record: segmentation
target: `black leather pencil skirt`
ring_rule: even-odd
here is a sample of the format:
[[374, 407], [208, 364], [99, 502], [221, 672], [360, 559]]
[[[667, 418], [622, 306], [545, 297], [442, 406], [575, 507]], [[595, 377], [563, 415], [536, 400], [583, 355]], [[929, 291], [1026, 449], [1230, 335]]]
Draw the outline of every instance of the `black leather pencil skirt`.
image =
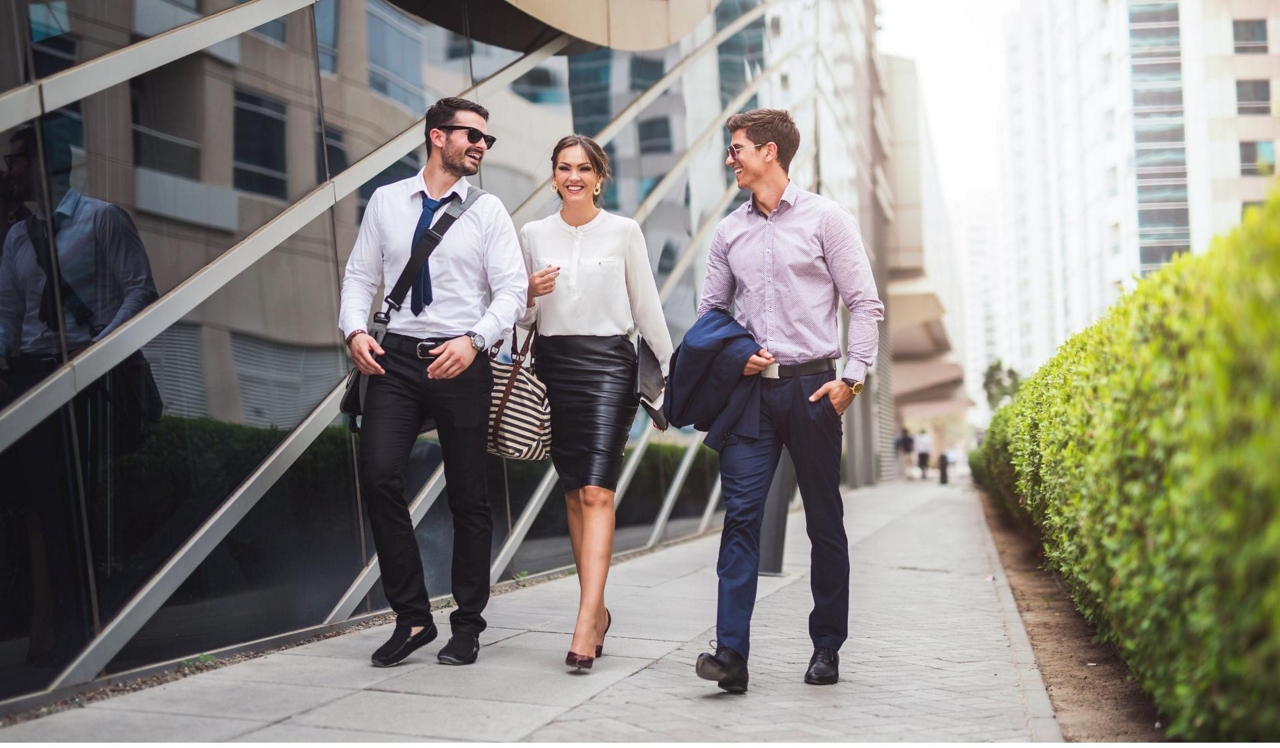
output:
[[639, 405], [636, 389], [637, 354], [634, 344], [624, 335], [611, 336], [539, 336], [536, 342], [537, 376], [547, 385], [551, 416], [551, 458], [567, 492], [587, 486], [596, 486], [615, 491], [622, 466], [625, 445]]

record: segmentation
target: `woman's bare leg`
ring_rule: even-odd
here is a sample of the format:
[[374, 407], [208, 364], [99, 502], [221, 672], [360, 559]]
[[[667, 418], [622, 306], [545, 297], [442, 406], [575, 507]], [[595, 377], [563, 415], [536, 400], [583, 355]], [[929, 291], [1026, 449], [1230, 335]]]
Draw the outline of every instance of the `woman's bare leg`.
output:
[[596, 645], [600, 644], [606, 623], [604, 608], [604, 589], [609, 569], [615, 530], [614, 491], [596, 486], [586, 486], [579, 491], [579, 504], [581, 511], [581, 533], [576, 558], [581, 591], [580, 606], [571, 647], [572, 652], [583, 655], [594, 655]]

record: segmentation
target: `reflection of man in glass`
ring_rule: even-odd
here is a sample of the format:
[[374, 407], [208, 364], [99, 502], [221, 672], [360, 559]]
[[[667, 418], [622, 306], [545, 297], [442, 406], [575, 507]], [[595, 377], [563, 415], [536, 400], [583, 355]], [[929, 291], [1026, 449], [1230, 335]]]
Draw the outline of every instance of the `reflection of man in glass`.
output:
[[[6, 200], [27, 206], [31, 213], [10, 227], [0, 255], [0, 360], [0, 408], [11, 402], [63, 364], [61, 335], [72, 358], [158, 298], [143, 243], [128, 213], [113, 204], [85, 196], [70, 187], [71, 145], [63, 138], [45, 138], [47, 177], [36, 159], [36, 129], [24, 126], [11, 137], [4, 186]], [[31, 429], [0, 457], [0, 482], [7, 500], [0, 508], [6, 517], [25, 516], [25, 537], [4, 533], [5, 543], [25, 541], [31, 589], [0, 589], [2, 596], [24, 610], [5, 617], [5, 629], [13, 630], [23, 615], [30, 621], [26, 660], [37, 667], [58, 667], [77, 651], [87, 636], [89, 603], [82, 509], [72, 476], [80, 468], [84, 495], [94, 497], [97, 486], [93, 465], [112, 454], [138, 446], [162, 406], [146, 361], [138, 351], [76, 397], [72, 404]], [[0, 557], [15, 564], [22, 552], [10, 546]], [[78, 436], [78, 465], [71, 447], [72, 433]], [[51, 216], [45, 206], [46, 188], [55, 208]], [[68, 416], [74, 411], [77, 429], [70, 430]]]
[[[40, 169], [36, 168], [34, 127], [20, 129], [11, 139], [10, 174], [21, 201], [31, 206], [35, 213], [13, 227], [5, 241], [0, 269], [0, 354], [8, 360], [11, 373], [9, 388], [32, 383], [59, 365], [58, 320], [65, 330], [67, 350], [72, 356], [107, 334], [159, 297], [141, 239], [128, 213], [113, 204], [82, 195], [70, 186], [71, 145], [56, 141], [48, 144], [49, 186], [54, 205], [52, 231], [37, 201], [45, 183]], [[47, 281], [57, 276], [58, 287]]]

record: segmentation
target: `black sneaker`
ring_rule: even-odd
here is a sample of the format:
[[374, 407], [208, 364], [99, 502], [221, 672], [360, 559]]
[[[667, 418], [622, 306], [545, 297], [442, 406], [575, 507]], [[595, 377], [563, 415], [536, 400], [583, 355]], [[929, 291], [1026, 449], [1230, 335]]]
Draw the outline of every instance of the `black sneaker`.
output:
[[475, 663], [478, 657], [479, 646], [478, 637], [470, 634], [460, 633], [454, 633], [448, 642], [438, 653], [437, 658], [442, 664], [453, 665], [467, 665]]
[[804, 677], [805, 683], [813, 685], [829, 685], [837, 683], [839, 679], [839, 659], [838, 652], [832, 648], [822, 647], [817, 647], [812, 655], [809, 666]]
[[719, 687], [727, 692], [738, 694], [745, 693], [748, 689], [749, 675], [746, 661], [735, 651], [725, 646], [717, 646], [714, 654], [702, 653], [698, 656], [695, 669], [698, 676], [706, 680], [716, 681]]
[[419, 648], [436, 639], [438, 635], [438, 630], [434, 623], [429, 623], [416, 635], [411, 635], [412, 625], [405, 623], [397, 623], [390, 639], [376, 651], [371, 658], [372, 664], [376, 667], [391, 667], [397, 665]]

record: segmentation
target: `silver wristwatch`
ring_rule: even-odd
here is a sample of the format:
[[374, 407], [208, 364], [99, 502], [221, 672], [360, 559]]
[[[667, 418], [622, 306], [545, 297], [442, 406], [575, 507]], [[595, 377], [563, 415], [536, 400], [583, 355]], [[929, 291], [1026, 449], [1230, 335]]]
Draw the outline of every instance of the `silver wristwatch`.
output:
[[466, 334], [469, 338], [474, 349], [478, 352], [485, 350], [485, 341], [482, 335], [469, 330]]

